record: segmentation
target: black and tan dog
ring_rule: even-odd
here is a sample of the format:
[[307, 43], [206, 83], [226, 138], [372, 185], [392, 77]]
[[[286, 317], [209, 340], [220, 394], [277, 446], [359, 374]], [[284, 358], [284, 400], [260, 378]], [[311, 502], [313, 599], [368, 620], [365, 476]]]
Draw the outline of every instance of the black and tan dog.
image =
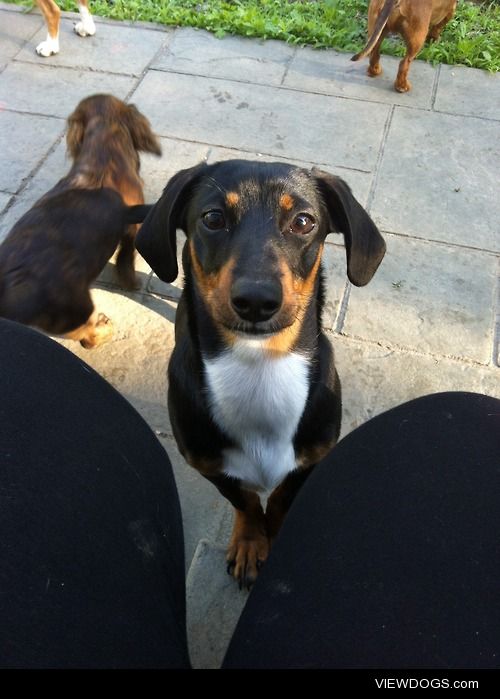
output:
[[137, 227], [150, 209], [144, 204], [142, 181], [139, 175], [139, 151], [161, 154], [161, 148], [146, 118], [132, 105], [128, 105], [111, 95], [91, 95], [82, 101], [68, 119], [67, 145], [73, 160], [71, 170], [16, 223], [0, 247], [0, 316], [38, 328], [48, 333], [78, 340], [85, 348], [93, 348], [111, 338], [113, 327], [108, 318], [94, 309], [89, 288], [118, 246], [116, 268], [120, 284], [128, 290], [136, 286], [134, 266], [134, 239]]
[[438, 39], [442, 30], [453, 17], [456, 6], [456, 0], [371, 0], [368, 12], [368, 31], [369, 39], [363, 50], [350, 59], [356, 62], [369, 54], [370, 60], [367, 72], [373, 78], [383, 73], [380, 64], [380, 50], [382, 42], [388, 33], [399, 33], [406, 43], [407, 53], [400, 63], [394, 87], [399, 92], [406, 92], [412, 89], [408, 77], [408, 73], [411, 63], [420, 51], [426, 40], [434, 41]]
[[[190, 465], [213, 483], [235, 508], [235, 524], [227, 555], [229, 569], [241, 585], [251, 586], [297, 490], [315, 465], [333, 447], [339, 435], [341, 416], [341, 394], [331, 346], [322, 331], [323, 279], [321, 260], [326, 235], [337, 230], [345, 235], [348, 277], [358, 287], [370, 281], [386, 251], [381, 234], [343, 180], [321, 171], [311, 171], [280, 163], [270, 164], [236, 160], [194, 167], [174, 175], [142, 226], [136, 240], [137, 248], [161, 279], [170, 282], [177, 278], [176, 228], [182, 228], [188, 237], [183, 251], [185, 283], [176, 318], [176, 343], [169, 366], [169, 409], [172, 426], [180, 450]], [[257, 493], [271, 490], [265, 514]]]

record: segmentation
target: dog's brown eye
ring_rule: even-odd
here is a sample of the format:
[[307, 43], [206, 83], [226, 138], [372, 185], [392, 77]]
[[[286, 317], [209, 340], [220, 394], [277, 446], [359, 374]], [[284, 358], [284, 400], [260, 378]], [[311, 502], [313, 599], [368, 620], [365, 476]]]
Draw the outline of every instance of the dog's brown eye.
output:
[[296, 215], [292, 222], [290, 226], [290, 231], [296, 234], [300, 234], [302, 235], [310, 233], [314, 229], [315, 225], [315, 221], [313, 217], [306, 213], [301, 213]]
[[211, 210], [202, 215], [202, 220], [204, 225], [210, 230], [220, 230], [224, 228], [226, 224], [223, 212], [219, 210]]

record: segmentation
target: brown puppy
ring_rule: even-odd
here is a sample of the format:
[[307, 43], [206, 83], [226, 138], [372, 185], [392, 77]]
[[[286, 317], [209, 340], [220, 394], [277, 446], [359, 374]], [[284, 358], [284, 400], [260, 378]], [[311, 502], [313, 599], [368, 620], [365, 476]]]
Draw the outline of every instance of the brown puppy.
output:
[[160, 145], [152, 132], [148, 120], [135, 108], [110, 95], [94, 95], [83, 100], [68, 120], [67, 144], [73, 163], [70, 171], [17, 222], [0, 247], [0, 316], [36, 327], [49, 333], [79, 340], [85, 348], [95, 347], [111, 337], [112, 325], [104, 314], [96, 314], [88, 289], [119, 244], [116, 268], [122, 286], [129, 289], [135, 287], [134, 256], [134, 239], [138, 223], [142, 221], [150, 207], [144, 206], [142, 184], [139, 174], [139, 150], [161, 155]]
[[[60, 10], [57, 4], [52, 0], [35, 0], [43, 15], [47, 26], [47, 38], [36, 47], [36, 51], [40, 56], [47, 57], [59, 53], [59, 38]], [[74, 25], [74, 30], [78, 35], [83, 37], [94, 35], [96, 31], [95, 24], [88, 8], [88, 0], [78, 0], [78, 7], [81, 20]]]
[[388, 33], [398, 33], [402, 35], [407, 47], [407, 54], [400, 63], [395, 85], [395, 89], [399, 92], [406, 92], [412, 89], [407, 77], [410, 65], [425, 43], [426, 39], [437, 40], [446, 24], [450, 21], [454, 14], [456, 6], [456, 0], [371, 0], [368, 13], [368, 29], [369, 39], [363, 50], [351, 58], [355, 62], [370, 54], [370, 63], [367, 71], [370, 76], [374, 77], [380, 75], [382, 71], [380, 64], [380, 48], [383, 40]]

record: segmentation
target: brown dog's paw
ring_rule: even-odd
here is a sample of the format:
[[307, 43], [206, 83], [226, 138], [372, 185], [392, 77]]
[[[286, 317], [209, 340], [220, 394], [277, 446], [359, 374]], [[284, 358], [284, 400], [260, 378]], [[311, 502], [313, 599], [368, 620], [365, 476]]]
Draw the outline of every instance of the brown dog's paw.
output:
[[379, 63], [378, 65], [370, 66], [367, 68], [367, 72], [368, 76], [372, 77], [376, 77], [382, 74], [382, 69]]
[[103, 313], [99, 313], [94, 325], [89, 330], [85, 337], [80, 338], [80, 344], [86, 349], [93, 349], [109, 341], [112, 337], [114, 330], [112, 321]]
[[269, 545], [267, 536], [262, 535], [250, 540], [244, 538], [238, 539], [233, 537], [229, 546], [226, 559], [227, 561], [227, 572], [235, 578], [239, 585], [239, 589], [246, 588], [249, 590], [255, 581], [261, 567], [267, 558], [269, 551]]
[[404, 93], [410, 91], [412, 87], [410, 82], [407, 80], [403, 81], [396, 81], [394, 85], [396, 91], [400, 93]]

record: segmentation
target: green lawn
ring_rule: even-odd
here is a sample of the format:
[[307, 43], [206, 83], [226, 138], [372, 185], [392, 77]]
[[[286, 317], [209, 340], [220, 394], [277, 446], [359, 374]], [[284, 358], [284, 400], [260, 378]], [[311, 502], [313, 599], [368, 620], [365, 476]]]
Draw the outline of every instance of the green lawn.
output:
[[[151, 21], [167, 25], [189, 26], [207, 29], [220, 37], [229, 34], [279, 39], [296, 44], [306, 44], [316, 47], [330, 47], [351, 52], [361, 50], [366, 38], [366, 20], [368, 0], [137, 0], [90, 0], [93, 14], [117, 19]], [[419, 57], [437, 63], [461, 64], [497, 72], [500, 68], [500, 0], [479, 3], [466, 0], [459, 0], [455, 18], [448, 24], [439, 42], [425, 47]], [[399, 56], [405, 54], [401, 39], [393, 38], [384, 41], [383, 52]], [[76, 11], [76, 0], [57, 0], [62, 9]], [[31, 0], [7, 0], [16, 4], [31, 5]]]

